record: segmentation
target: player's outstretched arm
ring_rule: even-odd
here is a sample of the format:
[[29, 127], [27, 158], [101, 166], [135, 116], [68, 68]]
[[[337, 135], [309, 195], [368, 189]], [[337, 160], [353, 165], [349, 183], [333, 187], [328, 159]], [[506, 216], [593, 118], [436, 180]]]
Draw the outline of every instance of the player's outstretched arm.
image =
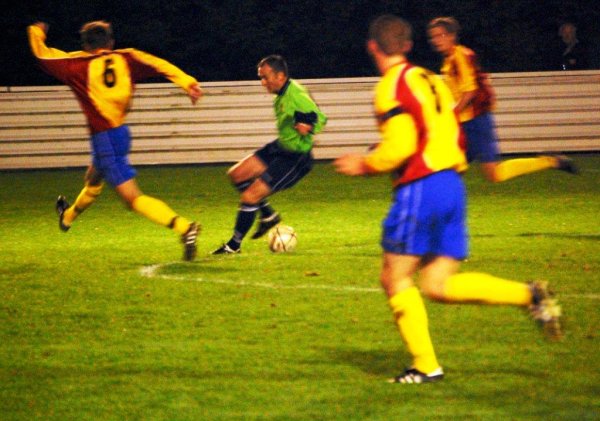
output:
[[131, 48], [118, 51], [127, 52], [133, 59], [134, 63], [131, 68], [133, 79], [137, 81], [143, 80], [151, 77], [162, 76], [184, 89], [194, 104], [202, 96], [202, 92], [200, 88], [199, 83], [193, 76], [187, 74], [179, 68], [166, 60], [145, 52]]
[[46, 22], [36, 22], [28, 27], [27, 29], [30, 47], [32, 52], [36, 58], [41, 59], [65, 58], [70, 56], [70, 54], [58, 49], [48, 47], [45, 42], [49, 26]]

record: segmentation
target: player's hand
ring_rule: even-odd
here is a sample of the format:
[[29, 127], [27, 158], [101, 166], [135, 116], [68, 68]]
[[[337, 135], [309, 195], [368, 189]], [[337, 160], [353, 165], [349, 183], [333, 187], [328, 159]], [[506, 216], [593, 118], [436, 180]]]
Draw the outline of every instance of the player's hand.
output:
[[188, 96], [189, 96], [193, 105], [195, 105], [199, 99], [203, 96], [203, 92], [199, 84], [195, 83], [197, 84], [192, 85], [189, 90], [188, 92]]
[[343, 174], [351, 176], [355, 176], [362, 175], [366, 174], [366, 172], [363, 155], [358, 154], [348, 154], [340, 157], [335, 160], [333, 164], [337, 172]]
[[46, 35], [49, 29], [49, 25], [48, 24], [44, 22], [39, 21], [35, 23], [34, 22], [33, 26], [36, 26], [40, 28]]
[[304, 123], [297, 123], [294, 127], [297, 132], [302, 136], [306, 136], [307, 135], [311, 132], [313, 128], [312, 125]]

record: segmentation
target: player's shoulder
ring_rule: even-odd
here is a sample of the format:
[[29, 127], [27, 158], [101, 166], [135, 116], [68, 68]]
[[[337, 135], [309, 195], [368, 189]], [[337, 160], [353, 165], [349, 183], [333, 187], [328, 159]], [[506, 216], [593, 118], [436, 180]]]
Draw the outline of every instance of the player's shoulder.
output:
[[459, 56], [467, 57], [472, 58], [470, 57], [475, 57], [477, 56], [476, 52], [472, 49], [464, 45], [457, 45], [455, 50], [455, 54]]
[[133, 55], [146, 54], [146, 53], [140, 50], [133, 48], [121, 48], [110, 51], [113, 53], [124, 55]]
[[151, 54], [141, 50], [134, 48], [122, 48], [116, 49], [111, 51], [112, 54], [117, 54], [129, 61], [143, 63], [148, 63], [155, 62], [158, 58]]
[[80, 50], [76, 51], [66, 52], [66, 58], [86, 58], [93, 57], [93, 54], [83, 50]]
[[421, 74], [432, 75], [435, 73], [434, 72], [427, 68], [416, 64], [410, 63], [408, 63], [406, 70], [406, 74]]
[[289, 80], [288, 90], [289, 93], [307, 93], [308, 89], [300, 82], [295, 79], [291, 78]]
[[416, 65], [409, 65], [404, 73], [404, 77], [407, 81], [416, 80], [425, 82], [430, 83], [432, 79], [438, 79], [439, 75], [427, 68], [422, 66]]
[[289, 79], [289, 83], [287, 87], [284, 95], [288, 101], [297, 102], [306, 102], [306, 99], [310, 99], [312, 101], [311, 95], [307, 87], [306, 87], [301, 83], [293, 79]]

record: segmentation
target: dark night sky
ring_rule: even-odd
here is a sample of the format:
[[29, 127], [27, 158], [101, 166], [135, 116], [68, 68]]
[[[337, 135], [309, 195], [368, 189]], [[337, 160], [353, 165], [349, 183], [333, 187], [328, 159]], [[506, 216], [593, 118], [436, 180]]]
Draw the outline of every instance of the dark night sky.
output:
[[292, 76], [302, 78], [370, 76], [375, 72], [364, 50], [365, 35], [369, 20], [382, 13], [394, 13], [409, 20], [415, 28], [415, 48], [410, 58], [417, 63], [437, 70], [438, 58], [430, 49], [425, 37], [425, 26], [431, 18], [441, 15], [454, 15], [463, 26], [462, 41], [477, 51], [485, 68], [492, 72], [550, 70], [561, 46], [557, 33], [558, 24], [567, 19], [577, 22], [581, 39], [589, 44], [591, 60], [595, 68], [600, 67], [600, 8], [597, 0], [373, 0], [325, 0], [281, 1], [249, 0], [186, 0], [154, 1], [146, 0], [46, 1], [34, 0], [17, 2], [13, 0], [0, 17], [4, 41], [0, 47], [0, 86], [33, 85], [56, 83], [35, 66], [27, 44], [25, 27], [38, 19], [50, 23], [48, 45], [67, 51], [79, 49], [78, 30], [85, 21], [103, 19], [113, 22], [118, 48], [133, 47], [165, 58], [203, 81], [255, 79], [255, 63], [266, 54], [279, 53], [288, 59]]

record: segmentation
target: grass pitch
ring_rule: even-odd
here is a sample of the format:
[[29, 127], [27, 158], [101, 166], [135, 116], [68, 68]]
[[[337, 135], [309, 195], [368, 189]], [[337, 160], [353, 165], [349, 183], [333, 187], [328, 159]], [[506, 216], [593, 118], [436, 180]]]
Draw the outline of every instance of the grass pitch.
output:
[[462, 270], [482, 271], [517, 280], [548, 279], [557, 293], [565, 312], [566, 339], [559, 343], [548, 343], [521, 308], [427, 303], [433, 342], [447, 375], [443, 382], [431, 385], [389, 385], [384, 380], [400, 372], [409, 361], [378, 283], [380, 264], [380, 222], [389, 206], [390, 190], [387, 177], [349, 178], [336, 175], [329, 164], [322, 163], [297, 187], [272, 197], [271, 202], [298, 234], [299, 242], [294, 254], [271, 254], [265, 240], [246, 240], [239, 256], [208, 256], [231, 235], [238, 197], [227, 181], [224, 166], [141, 168], [138, 179], [144, 192], [164, 200], [178, 212], [203, 224], [195, 263], [180, 262], [182, 252], [178, 236], [126, 210], [109, 188], [66, 234], [59, 231], [53, 205], [59, 192], [72, 200], [81, 188], [83, 170], [8, 172], [0, 174], [0, 420], [132, 419], [199, 420], [269, 419], [274, 420], [398, 420], [402, 419], [549, 420], [591, 420], [600, 418], [600, 362], [598, 342], [600, 319], [600, 155], [574, 156], [583, 173], [577, 177], [550, 170], [493, 186], [482, 179], [474, 168], [467, 174], [471, 255]]

